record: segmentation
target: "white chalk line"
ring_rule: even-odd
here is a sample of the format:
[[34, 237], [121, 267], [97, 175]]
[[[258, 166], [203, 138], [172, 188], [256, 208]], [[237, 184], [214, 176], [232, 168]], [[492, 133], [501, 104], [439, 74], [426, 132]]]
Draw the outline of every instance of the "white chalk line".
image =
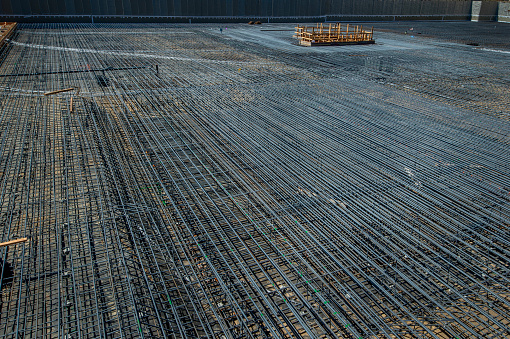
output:
[[479, 49], [481, 50], [495, 52], [501, 53], [510, 54], [510, 51], [499, 50], [484, 48]]
[[41, 49], [61, 51], [80, 53], [87, 53], [108, 55], [115, 56], [136, 57], [158, 59], [180, 61], [187, 61], [209, 63], [232, 64], [268, 64], [266, 63], [247, 61], [214, 60], [206, 59], [200, 59], [179, 57], [169, 56], [150, 54], [132, 53], [124, 52], [116, 52], [105, 50], [86, 49], [65, 47], [34, 44], [25, 43], [9, 40], [10, 43], [19, 46]]

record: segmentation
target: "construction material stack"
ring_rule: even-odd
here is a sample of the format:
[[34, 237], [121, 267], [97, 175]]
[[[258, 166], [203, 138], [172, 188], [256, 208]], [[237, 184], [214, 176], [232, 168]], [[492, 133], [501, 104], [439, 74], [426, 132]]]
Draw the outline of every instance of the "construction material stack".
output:
[[10, 38], [14, 32], [17, 26], [17, 23], [13, 22], [3, 22], [0, 26], [0, 48], [1, 48], [5, 45], [6, 40]]
[[361, 44], [371, 44], [375, 43], [373, 36], [373, 28], [369, 31], [364, 31], [362, 26], [349, 26], [349, 24], [342, 27], [341, 23], [331, 24], [325, 26], [321, 23], [311, 27], [305, 26], [297, 26], [296, 29], [295, 36], [298, 40], [300, 45], [305, 46], [325, 46]]

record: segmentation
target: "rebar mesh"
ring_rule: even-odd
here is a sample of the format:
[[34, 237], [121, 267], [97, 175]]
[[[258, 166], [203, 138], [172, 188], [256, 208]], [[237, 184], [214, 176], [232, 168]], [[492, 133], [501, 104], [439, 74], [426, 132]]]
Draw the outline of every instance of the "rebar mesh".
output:
[[[0, 199], [1, 241], [28, 236], [28, 243], [0, 249], [1, 260], [12, 268], [12, 275], [1, 276], [0, 338], [337, 338], [502, 338], [510, 336], [509, 245], [510, 208], [508, 59], [501, 56], [509, 51], [491, 51], [425, 38], [375, 31], [376, 46], [327, 47], [313, 51], [292, 44], [292, 24], [270, 26], [273, 30], [234, 25], [220, 33], [217, 25], [21, 25], [1, 56], [0, 81]], [[76, 90], [44, 97], [45, 92], [72, 87]]]

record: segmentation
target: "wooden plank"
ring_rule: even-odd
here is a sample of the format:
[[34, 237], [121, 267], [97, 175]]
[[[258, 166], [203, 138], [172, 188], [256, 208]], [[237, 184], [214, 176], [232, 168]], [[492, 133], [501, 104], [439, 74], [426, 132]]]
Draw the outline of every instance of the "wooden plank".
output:
[[25, 238], [21, 238], [19, 239], [13, 240], [1, 243], [0, 242], [0, 247], [8, 246], [13, 245], [20, 243], [25, 242], [29, 239]]
[[56, 94], [58, 93], [67, 92], [75, 89], [74, 87], [72, 88], [70, 88], [58, 90], [44, 93], [45, 96], [50, 95]]

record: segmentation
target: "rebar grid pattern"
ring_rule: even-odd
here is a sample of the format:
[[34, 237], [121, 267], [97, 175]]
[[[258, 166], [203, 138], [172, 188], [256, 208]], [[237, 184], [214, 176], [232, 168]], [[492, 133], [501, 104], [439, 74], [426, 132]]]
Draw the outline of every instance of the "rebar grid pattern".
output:
[[[13, 277], [1, 276], [0, 337], [64, 338], [502, 338], [510, 335], [509, 253], [510, 197], [508, 97], [503, 89], [509, 63], [496, 54], [423, 40], [409, 40], [406, 52], [381, 45], [307, 53], [297, 46], [262, 46], [258, 41], [235, 37], [236, 30], [253, 35], [273, 34], [238, 25], [221, 35], [215, 25], [163, 26], [159, 25], [22, 25], [1, 57], [0, 136], [1, 241], [28, 236], [29, 243], [0, 250], [2, 261], [12, 265]], [[425, 78], [439, 82], [445, 87], [473, 85], [464, 91], [431, 95], [432, 85], [410, 86]], [[71, 87], [80, 90], [45, 97], [44, 92]], [[383, 42], [396, 37], [386, 32]]]

